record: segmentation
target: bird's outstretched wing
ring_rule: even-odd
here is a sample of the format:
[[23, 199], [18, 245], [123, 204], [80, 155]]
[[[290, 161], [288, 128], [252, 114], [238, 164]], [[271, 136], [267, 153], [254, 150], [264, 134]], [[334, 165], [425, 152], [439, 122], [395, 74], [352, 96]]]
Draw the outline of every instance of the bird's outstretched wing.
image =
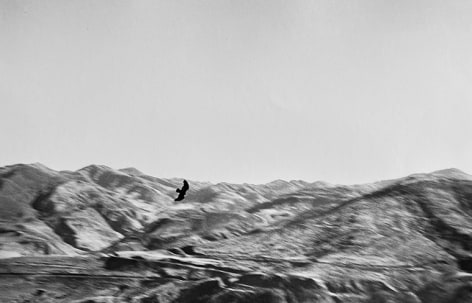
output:
[[184, 194], [180, 193], [179, 193], [178, 197], [175, 199], [173, 200], [176, 201], [180, 201], [184, 199]]
[[182, 188], [182, 192], [184, 192], [184, 193], [189, 189], [189, 185], [187, 181], [185, 179], [183, 182], [184, 184]]

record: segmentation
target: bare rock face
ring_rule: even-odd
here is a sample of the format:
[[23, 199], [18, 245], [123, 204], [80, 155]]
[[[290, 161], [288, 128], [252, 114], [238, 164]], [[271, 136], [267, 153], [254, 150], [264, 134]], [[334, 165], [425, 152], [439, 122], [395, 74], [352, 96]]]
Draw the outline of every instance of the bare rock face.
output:
[[77, 253], [75, 249], [63, 241], [53, 230], [50, 226], [38, 218], [37, 213], [32, 205], [38, 197], [42, 197], [48, 194], [54, 188], [67, 180], [67, 176], [51, 170], [39, 164], [31, 165], [19, 165], [8, 167], [0, 168], [0, 257], [42, 254], [64, 254], [71, 255]]
[[67, 243], [82, 250], [93, 251], [97, 251], [105, 248], [109, 246], [113, 243], [123, 238], [123, 235], [120, 234], [111, 229], [104, 219], [95, 211], [91, 208], [74, 212], [71, 216], [60, 216], [54, 225], [54, 231]]
[[189, 180], [190, 188], [184, 201], [174, 202], [176, 188], [181, 186], [183, 179], [166, 179], [149, 176], [133, 168], [117, 170], [104, 166], [92, 165], [74, 172], [57, 172], [39, 164], [27, 165], [22, 164], [0, 168], [0, 297], [8, 302], [214, 302], [291, 302], [357, 302], [362, 303], [395, 302], [420, 303], [472, 302], [472, 177], [456, 169], [451, 169], [362, 185], [346, 186], [321, 182], [287, 181], [279, 180], [260, 185], [198, 182]]

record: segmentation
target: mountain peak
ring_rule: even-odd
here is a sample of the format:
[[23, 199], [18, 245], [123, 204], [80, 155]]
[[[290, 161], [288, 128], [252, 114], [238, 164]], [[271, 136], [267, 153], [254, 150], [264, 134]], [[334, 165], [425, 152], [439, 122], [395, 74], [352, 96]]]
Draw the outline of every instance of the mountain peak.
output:
[[468, 179], [472, 176], [468, 174], [459, 169], [455, 168], [447, 168], [449, 169], [444, 169], [435, 171], [431, 174], [438, 175], [440, 175], [448, 177], [460, 178], [464, 178]]
[[144, 173], [137, 169], [133, 167], [129, 167], [125, 168], [119, 169], [119, 171], [132, 175], [137, 176], [144, 175]]

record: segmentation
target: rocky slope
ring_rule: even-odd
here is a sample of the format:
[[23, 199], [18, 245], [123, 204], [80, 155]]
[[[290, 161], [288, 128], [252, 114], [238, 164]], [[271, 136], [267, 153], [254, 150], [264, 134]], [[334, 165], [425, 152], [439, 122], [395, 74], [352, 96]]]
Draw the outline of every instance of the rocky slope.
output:
[[191, 188], [184, 202], [174, 202], [176, 188], [181, 186], [182, 179], [165, 179], [148, 176], [133, 168], [116, 170], [103, 166], [92, 165], [76, 171], [54, 171], [40, 164], [26, 165], [21, 164], [0, 168], [0, 302], [340, 302], [472, 302], [472, 177], [455, 169], [412, 175], [404, 178], [354, 186], [333, 185], [321, 182], [285, 181], [279, 180], [260, 185], [198, 182], [189, 180]]

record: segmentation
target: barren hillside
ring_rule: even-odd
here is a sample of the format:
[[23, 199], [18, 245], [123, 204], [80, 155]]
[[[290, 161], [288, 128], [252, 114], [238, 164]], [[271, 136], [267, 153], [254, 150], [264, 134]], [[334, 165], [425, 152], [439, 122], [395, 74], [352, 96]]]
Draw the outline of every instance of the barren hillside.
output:
[[451, 169], [362, 185], [344, 186], [321, 182], [287, 181], [279, 180], [264, 184], [214, 184], [189, 180], [190, 189], [184, 201], [174, 202], [176, 188], [181, 186], [183, 179], [165, 179], [148, 176], [133, 168], [117, 170], [104, 166], [92, 165], [76, 171], [55, 171], [39, 164], [0, 167], [0, 302], [215, 302], [452, 302], [472, 302], [472, 177], [456, 169]]

